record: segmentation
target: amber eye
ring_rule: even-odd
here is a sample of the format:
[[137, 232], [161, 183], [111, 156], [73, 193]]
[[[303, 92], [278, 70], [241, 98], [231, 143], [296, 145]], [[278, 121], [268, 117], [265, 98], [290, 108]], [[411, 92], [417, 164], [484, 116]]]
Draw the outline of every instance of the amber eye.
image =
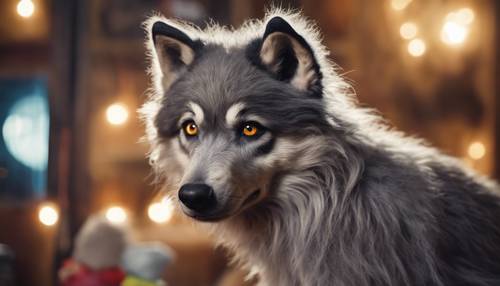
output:
[[244, 136], [250, 137], [255, 136], [258, 132], [259, 131], [257, 126], [253, 124], [249, 123], [248, 123], [244, 125], [243, 128], [242, 132]]
[[192, 121], [190, 121], [185, 124], [183, 129], [186, 135], [189, 136], [196, 136], [198, 133], [198, 126]]

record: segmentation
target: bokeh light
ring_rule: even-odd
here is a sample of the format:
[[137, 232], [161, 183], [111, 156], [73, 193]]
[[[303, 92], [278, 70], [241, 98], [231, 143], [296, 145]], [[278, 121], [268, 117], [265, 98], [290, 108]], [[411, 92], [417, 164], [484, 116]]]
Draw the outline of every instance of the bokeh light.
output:
[[418, 28], [416, 24], [412, 22], [405, 22], [400, 28], [400, 34], [402, 38], [407, 39], [412, 39], [417, 36]]
[[35, 6], [33, 2], [30, 0], [21, 0], [18, 4], [16, 8], [17, 8], [17, 12], [20, 16], [24, 18], [28, 18], [32, 16], [33, 15], [35, 10]]
[[442, 41], [447, 44], [450, 45], [456, 45], [460, 44], [464, 42], [467, 36], [468, 32], [468, 28], [455, 22], [447, 21], [444, 25], [442, 29], [441, 36]]
[[475, 14], [473, 10], [469, 8], [463, 8], [456, 11], [449, 13], [446, 17], [446, 21], [451, 21], [456, 22], [463, 25], [469, 25], [473, 22], [475, 18]]
[[391, 7], [395, 10], [399, 11], [404, 9], [413, 1], [411, 0], [392, 0], [391, 3]]
[[454, 12], [450, 12], [445, 18], [445, 21], [441, 30], [441, 39], [445, 44], [452, 45], [459, 45], [464, 43], [469, 33], [470, 25], [474, 20], [475, 16], [473, 11], [469, 8], [463, 8]]
[[426, 51], [426, 45], [424, 41], [421, 39], [417, 38], [412, 40], [408, 43], [408, 51], [411, 56], [415, 57], [419, 57], [423, 55]]
[[151, 204], [148, 208], [148, 216], [153, 222], [161, 224], [164, 223], [169, 222], [172, 217], [174, 209], [174, 205], [171, 198], [170, 197], [166, 197], [160, 202], [155, 202]]
[[121, 125], [125, 123], [127, 121], [128, 117], [128, 112], [127, 108], [124, 104], [118, 103], [114, 103], [109, 106], [106, 111], [106, 117], [108, 122], [113, 125]]
[[52, 204], [45, 204], [40, 207], [38, 214], [39, 221], [44, 225], [48, 226], [52, 226], [56, 224], [58, 222], [59, 218], [59, 214], [57, 208]]
[[486, 153], [486, 149], [483, 143], [478, 141], [470, 144], [468, 148], [468, 154], [471, 159], [478, 160], [484, 157]]
[[125, 222], [127, 219], [127, 214], [124, 208], [118, 206], [114, 206], [109, 208], [108, 208], [105, 214], [106, 219], [112, 223], [120, 224]]

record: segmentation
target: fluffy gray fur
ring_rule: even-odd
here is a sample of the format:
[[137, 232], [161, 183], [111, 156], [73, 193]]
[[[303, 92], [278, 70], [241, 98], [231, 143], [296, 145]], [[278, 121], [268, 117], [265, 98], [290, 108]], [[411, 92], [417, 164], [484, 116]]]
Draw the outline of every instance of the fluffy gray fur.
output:
[[[214, 185], [223, 211], [228, 212], [224, 218], [204, 225], [214, 233], [223, 244], [234, 250], [236, 257], [258, 275], [261, 285], [500, 285], [500, 205], [496, 185], [463, 166], [459, 161], [442, 154], [418, 140], [389, 129], [372, 111], [358, 107], [349, 86], [338, 74], [313, 24], [300, 15], [275, 9], [262, 21], [250, 21], [237, 30], [214, 26], [201, 30], [190, 25], [156, 16], [147, 21], [146, 28], [149, 33], [154, 23], [161, 21], [184, 32], [192, 39], [204, 43], [204, 49], [191, 66], [175, 75], [175, 79], [166, 86], [151, 34], [147, 39], [154, 85], [149, 100], [141, 110], [147, 129], [147, 137], [152, 146], [149, 158], [165, 189], [172, 190], [187, 182], [202, 181]], [[310, 47], [321, 72], [321, 98], [314, 98], [286, 83], [274, 79], [261, 67], [252, 64], [245, 52], [251, 42], [262, 37], [268, 21], [277, 16], [283, 17]], [[257, 155], [255, 147], [235, 145], [233, 136], [224, 125], [226, 111], [236, 103], [242, 103], [268, 127], [275, 142], [266, 155]], [[198, 142], [186, 142], [175, 130], [183, 113], [189, 110], [193, 102], [203, 110], [204, 133]], [[251, 206], [240, 209], [241, 199], [254, 187], [265, 188], [264, 194]]]

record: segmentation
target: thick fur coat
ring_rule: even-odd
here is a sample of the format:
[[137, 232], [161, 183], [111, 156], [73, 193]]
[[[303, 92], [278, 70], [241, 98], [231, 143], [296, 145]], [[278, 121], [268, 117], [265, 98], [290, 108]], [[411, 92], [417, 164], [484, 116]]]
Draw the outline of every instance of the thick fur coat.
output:
[[[147, 128], [147, 138], [151, 145], [149, 157], [161, 184], [176, 196], [179, 188], [187, 183], [200, 182], [211, 186], [216, 200], [213, 213], [207, 215], [196, 212], [181, 198], [180, 206], [186, 214], [198, 220], [211, 220], [204, 224], [247, 266], [259, 277], [260, 285], [333, 285], [337, 286], [392, 285], [500, 285], [500, 201], [495, 184], [466, 168], [457, 160], [442, 154], [421, 141], [392, 130], [374, 113], [357, 105], [352, 90], [330, 61], [315, 26], [299, 14], [274, 10], [261, 21], [249, 21], [237, 30], [213, 25], [203, 30], [185, 23], [154, 16], [145, 23], [153, 84], [150, 97], [141, 110]], [[264, 130], [256, 140], [229, 131], [244, 111], [252, 115], [247, 131]]]

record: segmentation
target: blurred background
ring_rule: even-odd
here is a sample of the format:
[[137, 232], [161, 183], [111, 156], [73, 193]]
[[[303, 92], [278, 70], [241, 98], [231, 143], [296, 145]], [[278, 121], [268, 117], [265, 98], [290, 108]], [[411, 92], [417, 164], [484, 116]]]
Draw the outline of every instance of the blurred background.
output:
[[[0, 5], [0, 285], [57, 285], [61, 279], [61, 266], [72, 256], [79, 229], [91, 215], [100, 214], [114, 225], [122, 225], [135, 242], [156, 241], [169, 248], [170, 261], [160, 271], [160, 277], [170, 285], [243, 285], [243, 273], [230, 263], [225, 249], [214, 247], [213, 240], [173, 210], [172, 202], [158, 194], [145, 155], [148, 146], [140, 140], [144, 130], [136, 112], [144, 100], [149, 83], [141, 23], [155, 10], [167, 16], [185, 19], [202, 26], [211, 18], [224, 25], [239, 26], [245, 19], [261, 17], [272, 1], [217, 0], [1, 0]], [[343, 74], [352, 81], [362, 105], [374, 107], [398, 129], [424, 138], [447, 153], [462, 158], [465, 163], [482, 173], [497, 178], [500, 174], [500, 141], [500, 1], [490, 0], [281, 0], [282, 6], [302, 9], [305, 15], [317, 21], [334, 61], [340, 65]]]

